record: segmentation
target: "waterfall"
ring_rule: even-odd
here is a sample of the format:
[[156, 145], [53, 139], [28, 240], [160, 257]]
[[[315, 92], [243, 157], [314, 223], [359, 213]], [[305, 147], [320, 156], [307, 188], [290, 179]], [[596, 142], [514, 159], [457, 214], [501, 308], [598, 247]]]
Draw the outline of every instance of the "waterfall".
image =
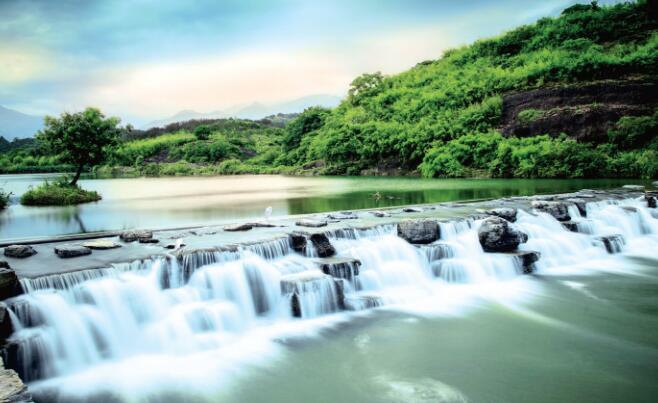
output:
[[[381, 225], [371, 228], [350, 228], [326, 233], [337, 252], [335, 257], [322, 259], [313, 256], [314, 247], [307, 247], [306, 256], [293, 251], [287, 238], [239, 246], [197, 250], [182, 250], [170, 255], [117, 264], [107, 268], [74, 272], [21, 280], [25, 294], [6, 301], [16, 328], [2, 354], [8, 366], [16, 369], [27, 382], [83, 372], [103, 363], [125, 360], [144, 354], [193, 354], [231, 347], [244, 335], [342, 312], [412, 302], [457, 287], [510, 281], [523, 273], [521, 260], [513, 254], [484, 253], [476, 234], [482, 219], [461, 219], [439, 223], [440, 239], [428, 245], [413, 245], [398, 237], [396, 225]], [[586, 230], [571, 232], [547, 213], [519, 211], [514, 225], [528, 235], [528, 241], [520, 246], [520, 250], [540, 252], [542, 258], [535, 264], [539, 274], [555, 267], [572, 266], [598, 259], [613, 259], [648, 238], [655, 246], [658, 222], [640, 200], [587, 203], [584, 216], [574, 205], [569, 210], [572, 220]]]

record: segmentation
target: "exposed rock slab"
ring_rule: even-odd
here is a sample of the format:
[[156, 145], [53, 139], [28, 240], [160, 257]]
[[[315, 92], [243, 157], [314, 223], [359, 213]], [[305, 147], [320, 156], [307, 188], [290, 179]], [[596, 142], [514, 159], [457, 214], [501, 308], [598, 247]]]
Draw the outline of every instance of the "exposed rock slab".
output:
[[153, 232], [144, 230], [132, 230], [130, 231], [125, 231], [120, 234], [120, 239], [125, 242], [130, 242], [139, 241], [143, 243], [148, 243], [143, 241], [153, 238]]
[[62, 245], [54, 247], [54, 251], [57, 256], [61, 258], [71, 258], [89, 255], [92, 253], [92, 250], [86, 247], [79, 245]]
[[491, 217], [484, 220], [478, 229], [478, 236], [480, 244], [485, 252], [511, 252], [517, 249], [518, 245], [527, 241], [527, 235], [513, 227], [508, 221], [498, 217]]
[[222, 230], [230, 232], [247, 231], [253, 229], [253, 225], [249, 223], [245, 223], [241, 224], [237, 224], [224, 226]]
[[633, 185], [627, 184], [629, 185], [623, 185], [622, 188], [627, 190], [636, 191], [643, 191], [645, 190], [645, 186], [641, 185]]
[[327, 221], [314, 220], [310, 219], [302, 219], [297, 221], [296, 221], [295, 225], [305, 227], [309, 227], [314, 228], [323, 227], [328, 225]]
[[409, 220], [403, 221], [397, 224], [397, 230], [398, 236], [406, 240], [407, 242], [415, 244], [429, 244], [439, 239], [440, 235], [439, 223], [435, 220], [429, 219], [422, 219], [420, 220]]
[[489, 210], [485, 210], [484, 213], [490, 215], [499, 217], [504, 219], [510, 222], [515, 222], [517, 217], [517, 208], [501, 207], [502, 208], [497, 208]]
[[326, 235], [321, 233], [311, 234], [310, 239], [319, 257], [323, 257], [324, 258], [334, 256], [336, 253], [336, 251]]
[[375, 210], [377, 211], [370, 211], [370, 214], [374, 215], [376, 217], [381, 218], [386, 217], [390, 217], [390, 215], [388, 212], [379, 210]]
[[567, 204], [562, 202], [546, 201], [533, 201], [532, 206], [535, 210], [550, 214], [558, 221], [570, 221], [571, 217], [569, 214]]
[[93, 241], [88, 241], [81, 244], [84, 247], [94, 250], [104, 250], [118, 248], [122, 246], [121, 245], [109, 240], [91, 240]]
[[347, 257], [332, 257], [328, 258], [313, 259], [315, 262], [325, 274], [330, 275], [335, 278], [340, 278], [349, 281], [353, 281], [355, 277], [359, 274], [360, 261], [356, 259]]
[[4, 255], [8, 257], [17, 258], [26, 258], [34, 255], [37, 253], [31, 246], [27, 245], [11, 245], [4, 248]]

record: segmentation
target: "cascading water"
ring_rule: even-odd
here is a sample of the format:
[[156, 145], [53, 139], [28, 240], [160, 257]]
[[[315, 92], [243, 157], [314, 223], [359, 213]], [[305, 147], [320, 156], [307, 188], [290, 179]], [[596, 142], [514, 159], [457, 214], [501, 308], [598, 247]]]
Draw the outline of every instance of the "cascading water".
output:
[[[103, 363], [120, 362], [144, 355], [191, 355], [231, 347], [249, 334], [297, 322], [296, 316], [304, 320], [345, 310], [358, 310], [413, 301], [465, 284], [487, 284], [509, 280], [523, 272], [519, 259], [513, 255], [485, 253], [478, 240], [477, 231], [481, 221], [468, 219], [440, 223], [440, 240], [428, 245], [413, 246], [397, 236], [395, 224], [370, 229], [351, 229], [331, 232], [327, 235], [337, 251], [337, 264], [320, 259], [312, 252], [302, 255], [293, 252], [286, 239], [228, 249], [206, 250], [115, 265], [111, 268], [22, 280], [26, 294], [7, 301], [16, 326], [4, 355], [6, 364], [17, 369], [26, 381], [49, 379], [89, 371]], [[599, 239], [615, 235], [623, 237], [625, 244], [619, 246], [621, 253], [644, 238], [658, 235], [658, 221], [637, 199], [617, 202], [588, 202], [586, 216], [582, 216], [576, 207], [569, 210], [572, 219], [587, 228], [586, 233], [571, 232], [548, 214], [519, 211], [515, 226], [529, 235], [529, 239], [519, 249], [540, 252], [537, 271], [599, 259], [613, 259]]]

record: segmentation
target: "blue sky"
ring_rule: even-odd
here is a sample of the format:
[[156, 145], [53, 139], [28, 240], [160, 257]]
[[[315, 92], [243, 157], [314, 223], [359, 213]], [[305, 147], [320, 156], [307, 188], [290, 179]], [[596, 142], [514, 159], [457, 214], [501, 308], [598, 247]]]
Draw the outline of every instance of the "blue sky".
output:
[[313, 1], [287, 0], [272, 1], [240, 0], [215, 1], [205, 0], [100, 0], [92, 1], [52, 0], [0, 0], [0, 104], [26, 113], [53, 114], [92, 105], [137, 124], [187, 108], [205, 112], [253, 102], [274, 103], [314, 94], [344, 94], [351, 79], [364, 72], [380, 71], [390, 74], [404, 70], [423, 60], [438, 58], [445, 49], [469, 43], [478, 38], [494, 35], [544, 16], [558, 14], [561, 9], [576, 2], [572, 0], [531, 1], [527, 0], [468, 1], [446, 0], [356, 0]]

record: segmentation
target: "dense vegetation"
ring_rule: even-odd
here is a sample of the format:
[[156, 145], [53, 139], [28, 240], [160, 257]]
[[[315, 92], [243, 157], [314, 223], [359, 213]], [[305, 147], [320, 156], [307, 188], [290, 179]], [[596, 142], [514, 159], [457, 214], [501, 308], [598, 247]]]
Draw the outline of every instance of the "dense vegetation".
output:
[[84, 190], [77, 185], [71, 185], [66, 180], [54, 182], [45, 182], [36, 188], [32, 188], [22, 195], [20, 201], [22, 205], [39, 206], [64, 205], [72, 205], [97, 201], [101, 200], [101, 196], [97, 192]]
[[[421, 174], [427, 177], [483, 176], [492, 177], [658, 177], [658, 112], [651, 108], [639, 115], [625, 115], [612, 121], [607, 134], [597, 141], [580, 141], [569, 130], [551, 135], [541, 131], [522, 137], [501, 134], [505, 98], [508, 94], [540, 88], [569, 87], [608, 80], [655, 81], [658, 70], [658, 23], [647, 0], [604, 7], [594, 3], [569, 7], [558, 18], [542, 18], [534, 24], [520, 27], [501, 36], [448, 51], [438, 60], [426, 61], [403, 73], [388, 77], [378, 73], [364, 74], [354, 80], [344, 101], [336, 109], [310, 108], [289, 122], [251, 121], [232, 119], [187, 122], [145, 132], [128, 130], [123, 133], [122, 140], [111, 152], [105, 165], [94, 170], [97, 176], [200, 175], [250, 173], [369, 174]], [[31, 143], [23, 147], [14, 148], [0, 156], [0, 168], [4, 173], [62, 169], [64, 158], [50, 155], [38, 144]], [[531, 123], [557, 111], [528, 108], [515, 115], [516, 122]], [[593, 103], [585, 108], [597, 109]]]

